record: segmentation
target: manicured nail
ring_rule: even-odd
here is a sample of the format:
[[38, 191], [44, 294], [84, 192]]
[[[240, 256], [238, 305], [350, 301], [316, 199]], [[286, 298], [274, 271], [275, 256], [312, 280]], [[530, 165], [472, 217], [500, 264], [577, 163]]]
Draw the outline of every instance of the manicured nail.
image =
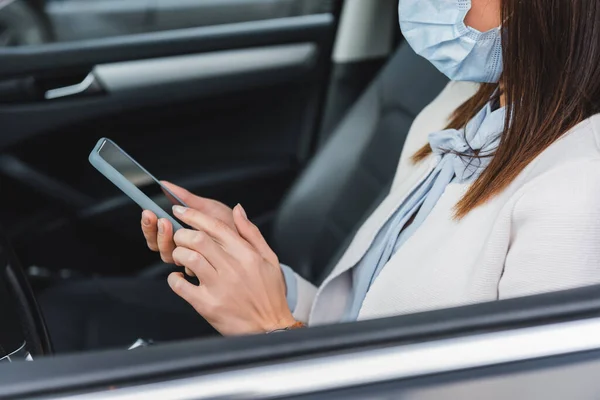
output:
[[145, 211], [142, 214], [142, 221], [143, 225], [148, 226], [150, 225], [150, 219]]
[[174, 205], [173, 208], [172, 207], [174, 213], [183, 215], [187, 210], [187, 209], [188, 208], [177, 205]]
[[247, 215], [245, 210], [241, 204], [238, 204], [239, 209], [242, 216], [246, 219], [248, 219]]
[[177, 283], [178, 278], [177, 273], [170, 273], [167, 279], [169, 286], [173, 289], [175, 286], [176, 281]]
[[164, 228], [164, 222], [161, 218], [158, 222], [158, 233], [162, 235], [163, 234], [165, 229]]

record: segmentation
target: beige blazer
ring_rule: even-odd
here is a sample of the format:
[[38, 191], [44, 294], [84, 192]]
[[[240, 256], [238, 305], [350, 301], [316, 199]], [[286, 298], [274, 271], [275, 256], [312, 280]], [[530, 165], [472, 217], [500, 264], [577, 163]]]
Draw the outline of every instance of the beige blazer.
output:
[[[538, 157], [499, 195], [458, 221], [452, 218], [453, 208], [468, 188], [468, 184], [450, 184], [426, 221], [390, 260], [367, 293], [358, 319], [368, 319], [497, 300], [572, 288], [600, 283], [600, 114], [583, 122], [566, 134]], [[350, 294], [352, 269], [364, 255], [380, 229], [414, 187], [420, 183], [435, 166], [433, 156], [416, 165], [410, 161], [410, 156], [427, 142], [428, 133], [444, 128], [453, 110], [477, 90], [475, 84], [452, 82], [415, 120], [405, 144], [391, 192], [360, 229], [333, 271], [319, 289], [297, 276], [298, 302], [293, 314], [296, 318], [313, 325], [339, 322]]]

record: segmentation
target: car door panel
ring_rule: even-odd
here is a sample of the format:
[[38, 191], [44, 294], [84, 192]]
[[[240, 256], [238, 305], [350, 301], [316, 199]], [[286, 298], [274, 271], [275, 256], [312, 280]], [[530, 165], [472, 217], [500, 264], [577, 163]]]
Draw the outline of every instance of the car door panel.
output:
[[[0, 367], [0, 395], [28, 396], [53, 394], [58, 399], [76, 393], [85, 398], [129, 399], [154, 396], [163, 399], [264, 398], [415, 398], [481, 398], [486, 388], [494, 387], [493, 395], [508, 394], [504, 398], [533, 398], [519, 395], [525, 393], [564, 393], [579, 386], [583, 395], [599, 391], [597, 377], [600, 355], [598, 286], [587, 288], [348, 324], [340, 324], [293, 331], [280, 335], [258, 335], [234, 338], [216, 338], [161, 345], [130, 352], [119, 350], [56, 357], [36, 361], [31, 366], [24, 363]], [[552, 384], [545, 381], [546, 376], [553, 380]]]
[[[24, 252], [24, 265], [46, 266], [52, 270], [69, 269], [91, 274], [130, 274], [157, 259], [145, 249], [139, 230], [140, 211], [87, 163], [87, 155], [98, 138], [105, 136], [114, 140], [157, 177], [181, 184], [193, 192], [234, 205], [241, 202], [267, 235], [269, 222], [280, 200], [310, 153], [329, 65], [335, 21], [333, 14], [322, 14], [73, 42], [0, 49], [0, 122], [4, 128], [0, 140], [0, 184], [6, 211], [0, 213], [18, 249], [37, 250]], [[2, 82], [26, 80], [31, 83], [26, 95], [2, 98]], [[91, 73], [94, 79], [95, 91], [69, 93]], [[68, 258], [59, 249], [61, 243], [75, 243]], [[46, 99], [48, 91], [59, 93], [68, 94]], [[105, 250], [98, 251], [98, 242]]]
[[129, 0], [125, 1], [105, 0], [82, 1], [76, 0], [51, 0], [46, 2], [44, 10], [51, 24], [55, 41], [71, 41], [148, 32], [153, 30], [152, 21], [152, 10], [153, 0]]
[[288, 43], [294, 43], [312, 41], [322, 45], [332, 41], [335, 27], [334, 18], [330, 13], [314, 15], [202, 27], [115, 37], [68, 43], [54, 43], [37, 46], [31, 46], [2, 48], [0, 54], [2, 61], [0, 68], [0, 78], [47, 71], [59, 73], [58, 69], [83, 68], [105, 63], [199, 53], [211, 51]]
[[490, 367], [421, 377], [398, 382], [389, 382], [384, 384], [360, 386], [340, 391], [328, 391], [311, 395], [287, 397], [296, 400], [316, 400], [338, 398], [353, 400], [363, 399], [376, 400], [398, 399], [407, 400], [425, 400], [452, 399], [475, 400], [483, 399], [490, 400], [542, 399], [549, 400], [561, 400], [567, 398], [582, 400], [594, 400], [598, 398], [600, 387], [597, 377], [600, 370], [600, 350], [544, 359], [533, 360]]
[[[266, 86], [282, 85], [315, 78], [313, 69], [317, 59], [317, 49], [314, 43], [297, 44], [205, 53], [193, 55], [168, 57], [97, 65], [91, 71], [104, 89], [103, 93], [45, 100], [3, 105], [0, 111], [2, 122], [11, 127], [0, 138], [0, 148], [25, 139], [92, 118], [125, 112], [143, 107], [151, 107], [205, 99], [214, 96], [221, 96], [231, 93], [235, 94]], [[228, 63], [232, 66], [218, 69], [220, 63]]]
[[314, 14], [331, 11], [332, 0], [126, 0], [49, 0], [44, 7], [56, 41], [73, 41], [177, 29], [273, 19]]

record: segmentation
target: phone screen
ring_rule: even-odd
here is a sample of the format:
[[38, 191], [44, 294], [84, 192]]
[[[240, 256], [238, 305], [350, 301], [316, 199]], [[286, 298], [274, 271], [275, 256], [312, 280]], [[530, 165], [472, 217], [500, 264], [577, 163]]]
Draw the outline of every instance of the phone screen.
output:
[[179, 198], [159, 182], [159, 181], [146, 171], [134, 160], [121, 149], [110, 141], [105, 140], [100, 147], [99, 151], [99, 155], [129, 181], [142, 191], [147, 196], [154, 199], [158, 205], [166, 211], [169, 215], [173, 216], [170, 205], [178, 205], [187, 206]]

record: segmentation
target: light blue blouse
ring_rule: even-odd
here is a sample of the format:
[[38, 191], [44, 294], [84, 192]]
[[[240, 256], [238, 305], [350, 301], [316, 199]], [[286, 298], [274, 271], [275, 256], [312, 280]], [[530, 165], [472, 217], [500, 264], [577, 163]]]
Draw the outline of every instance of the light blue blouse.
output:
[[[475, 180], [490, 162], [493, 153], [499, 143], [505, 120], [505, 108], [494, 110], [489, 102], [467, 125], [465, 129], [458, 130], [450, 129], [429, 134], [429, 143], [438, 162], [434, 169], [404, 201], [381, 229], [367, 252], [352, 270], [352, 290], [342, 322], [356, 321], [367, 293], [375, 280], [391, 258], [425, 221], [449, 184], [469, 182]], [[295, 274], [289, 267], [282, 265], [287, 288], [287, 297], [289, 308], [294, 311], [297, 301], [297, 290]], [[481, 158], [467, 157], [455, 154], [474, 155], [476, 151]], [[404, 228], [414, 215], [414, 219], [408, 227]]]

